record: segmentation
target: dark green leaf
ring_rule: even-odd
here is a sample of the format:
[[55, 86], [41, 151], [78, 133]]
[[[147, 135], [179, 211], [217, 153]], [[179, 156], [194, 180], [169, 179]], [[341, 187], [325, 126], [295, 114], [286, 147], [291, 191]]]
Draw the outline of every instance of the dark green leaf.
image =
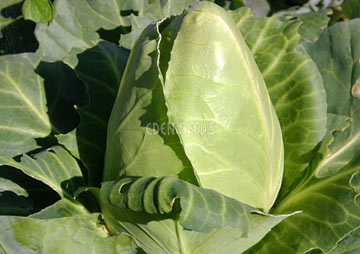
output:
[[360, 150], [360, 99], [355, 96], [354, 89], [357, 81], [360, 77], [360, 43], [359, 45], [360, 35], [358, 32], [360, 29], [360, 20], [353, 20], [348, 22], [338, 23], [331, 27], [313, 44], [305, 44], [306, 49], [309, 54], [317, 65], [322, 75], [327, 95], [328, 113], [334, 115], [342, 120], [347, 119], [348, 124], [346, 129], [343, 122], [343, 128], [339, 129], [336, 125], [332, 126], [333, 130], [328, 130], [333, 134], [333, 139], [320, 151], [320, 155], [317, 160], [316, 171], [317, 176], [322, 177], [334, 174], [349, 163]]
[[36, 69], [36, 73], [40, 75], [44, 80], [44, 84], [48, 111], [53, 133], [58, 134], [65, 134], [75, 129], [78, 125], [80, 121], [79, 113], [75, 109], [74, 105], [86, 105], [88, 101], [86, 88], [82, 81], [78, 79], [75, 72], [68, 66], [60, 62], [52, 63], [41, 62]]
[[339, 242], [334, 250], [329, 253], [333, 254], [355, 254], [360, 253], [360, 230], [359, 228], [352, 232]]
[[360, 1], [356, 0], [344, 0], [341, 6], [343, 15], [348, 19], [360, 18]]

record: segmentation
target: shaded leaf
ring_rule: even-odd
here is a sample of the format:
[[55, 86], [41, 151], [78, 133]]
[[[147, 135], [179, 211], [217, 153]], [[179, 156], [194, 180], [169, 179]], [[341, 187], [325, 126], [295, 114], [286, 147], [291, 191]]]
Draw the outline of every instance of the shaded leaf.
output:
[[285, 159], [284, 179], [282, 185], [281, 196], [287, 193], [291, 185], [301, 176], [303, 171], [309, 162], [309, 154], [322, 139], [326, 131], [326, 96], [321, 76], [316, 66], [309, 56], [297, 47], [300, 37], [298, 30], [300, 23], [292, 21], [281, 21], [278, 17], [262, 18], [262, 19], [251, 17], [248, 9], [243, 8], [230, 13], [236, 22], [238, 27], [243, 34], [246, 41], [262, 73], [282, 128], [282, 133], [284, 141]]
[[19, 54], [21, 55], [0, 56], [0, 156], [5, 156], [10, 157], [24, 153], [37, 148], [34, 138], [46, 137], [50, 132], [51, 127], [47, 112], [45, 93], [42, 80], [34, 71], [40, 60], [38, 54]]
[[4, 192], [0, 192], [0, 215], [8, 215], [25, 216], [29, 215], [34, 209], [34, 204], [32, 200], [32, 199], [21, 196], [16, 195], [14, 192], [6, 191]]
[[142, 35], [133, 49], [131, 57], [127, 65], [127, 70], [123, 79], [110, 117], [106, 144], [107, 148], [105, 160], [104, 181], [117, 180], [119, 175], [126, 174], [130, 176], [152, 176], [157, 177], [169, 175], [181, 174], [181, 178], [195, 183], [191, 165], [184, 152], [178, 136], [174, 132], [166, 131], [157, 133], [153, 128], [157, 126], [162, 126], [167, 127], [168, 119], [166, 113], [165, 101], [160, 81], [157, 77], [159, 73], [156, 64], [156, 50], [157, 42], [153, 39], [158, 37], [154, 27], [150, 25]]
[[13, 182], [10, 180], [0, 177], [0, 192], [9, 191], [13, 192], [18, 195], [21, 196], [28, 197], [28, 195], [27, 191], [17, 184]]
[[26, 216], [34, 212], [38, 212], [48, 206], [59, 200], [59, 195], [47, 185], [27, 175], [20, 170], [9, 166], [0, 166], [0, 177], [11, 181], [17, 184], [23, 188], [29, 194], [26, 198], [23, 196], [18, 196], [11, 192], [3, 192], [0, 198], [0, 215], [17, 215]]
[[79, 114], [75, 108], [78, 104], [83, 106], [88, 103], [88, 97], [86, 88], [82, 81], [78, 79], [75, 72], [68, 66], [60, 62], [52, 63], [40, 62], [36, 69], [36, 73], [40, 75], [44, 80], [44, 84], [48, 110], [48, 113], [52, 128], [52, 132], [55, 134], [67, 133], [75, 129], [78, 125], [80, 121], [80, 117]]
[[20, 169], [26, 174], [45, 183], [53, 189], [62, 197], [66, 196], [71, 199], [73, 198], [73, 193], [80, 187], [85, 185], [85, 183], [80, 169], [75, 159], [63, 148], [59, 146], [55, 146], [45, 151], [36, 154], [31, 157], [27, 155], [23, 155], [20, 162], [10, 159], [4, 157], [0, 157], [0, 165], [8, 165]]
[[2, 31], [2, 36], [0, 36], [0, 55], [18, 54], [25, 52], [35, 52], [38, 47], [38, 43], [35, 37], [34, 32], [36, 24], [30, 21], [25, 20], [21, 18], [16, 20], [12, 23], [5, 27]]
[[40, 22], [44, 23], [46, 22], [50, 22], [52, 18], [52, 9], [49, 0], [25, 0], [23, 7], [23, 14], [25, 19], [27, 20], [31, 20], [35, 22]]
[[[105, 149], [106, 149], [106, 140], [107, 126], [110, 115], [126, 64], [128, 56], [128, 51], [111, 43], [103, 41], [95, 47], [79, 55], [79, 63], [75, 70], [76, 74], [86, 85], [89, 98], [88, 104], [77, 107], [81, 120], [80, 125], [73, 131], [67, 134], [57, 136], [60, 143], [65, 145], [70, 150], [72, 154], [83, 162], [90, 171], [90, 181], [92, 185], [97, 185], [101, 182]], [[67, 93], [67, 97], [71, 94]]]

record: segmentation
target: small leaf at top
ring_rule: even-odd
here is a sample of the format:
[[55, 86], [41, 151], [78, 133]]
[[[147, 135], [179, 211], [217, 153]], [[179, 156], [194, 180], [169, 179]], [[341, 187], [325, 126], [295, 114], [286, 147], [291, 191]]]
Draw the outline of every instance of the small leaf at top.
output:
[[51, 4], [50, 4], [49, 0], [25, 0], [23, 7], [23, 14], [25, 19], [34, 21], [35, 22], [43, 22], [41, 23], [49, 22], [51, 21], [53, 16]]

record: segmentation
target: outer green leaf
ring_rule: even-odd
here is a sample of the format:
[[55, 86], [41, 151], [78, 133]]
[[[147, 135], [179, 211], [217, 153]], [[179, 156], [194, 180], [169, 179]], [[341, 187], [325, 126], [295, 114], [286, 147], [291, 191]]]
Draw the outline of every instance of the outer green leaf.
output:
[[[264, 208], [267, 212], [274, 202], [280, 188], [283, 172], [283, 145], [280, 125], [266, 89], [265, 83], [248, 47], [230, 16], [221, 8], [214, 4], [204, 2], [191, 8], [172, 22], [162, 33], [164, 44], [160, 55], [161, 67], [164, 73], [164, 91], [170, 123], [174, 126], [184, 147], [185, 152], [192, 164], [201, 186], [216, 190], [223, 194], [255, 207]], [[170, 40], [173, 43], [169, 63], [165, 62]]]
[[[79, 55], [79, 63], [75, 70], [78, 77], [86, 84], [89, 100], [88, 105], [77, 107], [81, 120], [80, 125], [73, 131], [65, 135], [61, 135], [57, 136], [58, 140], [68, 148], [74, 156], [81, 160], [86, 165], [90, 172], [90, 180], [91, 184], [98, 185], [102, 178], [104, 155], [106, 147], [106, 138], [107, 126], [110, 115], [116, 96], [123, 72], [125, 68], [128, 56], [128, 51], [108, 42], [103, 41], [95, 47]], [[67, 94], [67, 97], [71, 95]]]
[[44, 23], [46, 22], [50, 22], [53, 16], [52, 11], [51, 5], [48, 0], [25, 0], [23, 7], [23, 14], [25, 19], [34, 21], [35, 22], [40, 22]]
[[97, 224], [97, 214], [92, 215], [86, 215], [80, 216], [46, 220], [20, 217], [0, 217], [0, 244], [5, 254], [25, 254], [39, 253], [64, 254], [73, 253], [86, 254], [91, 253], [95, 254], [132, 253], [136, 253], [135, 247], [130, 238], [124, 235], [109, 237]]
[[[138, 244], [148, 253], [152, 254], [173, 253], [192, 253], [197, 254], [220, 253], [241, 253], [256, 243], [276, 225], [289, 216], [288, 215], [276, 216], [268, 216], [257, 214], [251, 214], [250, 226], [247, 238], [240, 237], [244, 233], [242, 227], [223, 227], [218, 229], [214, 229], [208, 233], [197, 232], [185, 229], [179, 224], [179, 218], [176, 213], [166, 214], [150, 214], [143, 212], [135, 212], [128, 209], [105, 204], [102, 199], [98, 198], [108, 227], [114, 234], [125, 232], [133, 236]], [[197, 216], [197, 225], [205, 219], [202, 213]], [[133, 200], [140, 200], [138, 196], [127, 195]], [[216, 205], [215, 199], [208, 199], [209, 204]], [[98, 191], [95, 189], [90, 190], [98, 196]], [[195, 203], [192, 212], [197, 210], [195, 207], [200, 203]], [[199, 189], [202, 192], [206, 192], [210, 190]], [[143, 180], [138, 183], [150, 178], [139, 178]], [[126, 202], [134, 204], [131, 200]], [[130, 186], [129, 195], [132, 190]], [[187, 182], [183, 183], [190, 186]], [[104, 195], [104, 186], [102, 190]], [[196, 216], [195, 212], [192, 217]], [[198, 189], [194, 186], [192, 188]]]
[[53, 5], [53, 18], [50, 24], [38, 24], [35, 33], [40, 44], [39, 51], [45, 61], [53, 62], [59, 60], [63, 60], [73, 67], [77, 66], [77, 62], [75, 55], [98, 44], [99, 40], [99, 36], [96, 31], [102, 28], [110, 30], [119, 26], [128, 25], [127, 18], [122, 18], [120, 14], [120, 9], [122, 6], [126, 7], [126, 3], [121, 0], [109, 1], [87, 0], [89, 1], [77, 0], [62, 0], [60, 1], [55, 1]]
[[300, 23], [289, 21], [280, 21], [278, 17], [264, 18], [260, 19], [251, 17], [248, 9], [243, 8], [230, 13], [237, 24], [252, 52], [265, 80], [271, 99], [281, 124], [285, 150], [285, 163], [284, 180], [282, 184], [282, 194], [286, 193], [291, 185], [302, 175], [302, 172], [309, 162], [308, 155], [322, 139], [326, 131], [326, 97], [321, 76], [314, 63], [308, 55], [301, 50], [296, 49], [300, 36], [298, 31]]
[[340, 117], [347, 117], [350, 121], [350, 126], [342, 131], [333, 132], [334, 140], [323, 152], [316, 167], [317, 176], [322, 177], [334, 174], [346, 165], [360, 150], [360, 100], [352, 94], [352, 89], [360, 75], [360, 46], [358, 42], [360, 40], [360, 36], [358, 32], [360, 28], [360, 20], [352, 20], [352, 21], [337, 24], [331, 27], [313, 44], [306, 44], [305, 46], [307, 51], [317, 65], [322, 75], [327, 95], [328, 113], [336, 115]]
[[104, 202], [120, 208], [128, 208], [136, 212], [146, 211], [147, 213], [154, 214], [161, 213], [159, 214], [169, 213], [173, 211], [175, 200], [179, 198], [181, 209], [179, 221], [184, 228], [200, 232], [210, 232], [212, 228], [217, 228], [229, 226], [242, 228], [242, 235], [246, 236], [249, 228], [250, 212], [252, 208], [235, 200], [222, 195], [215, 191], [208, 189], [203, 189], [190, 184], [175, 177], [166, 177], [160, 178], [145, 177], [141, 178], [124, 178], [118, 181], [104, 183], [101, 190], [101, 197]]
[[80, 169], [75, 159], [63, 148], [58, 145], [47, 150], [34, 155], [33, 158], [27, 155], [23, 155], [20, 162], [8, 158], [0, 157], [0, 165], [7, 165], [12, 166], [21, 170], [26, 174], [34, 178], [43, 182], [48, 185], [58, 193], [62, 197], [66, 196], [71, 199], [73, 198], [73, 194], [77, 189], [77, 188], [85, 185], [85, 183]]
[[308, 250], [317, 248], [327, 253], [334, 248], [338, 241], [342, 239], [350, 232], [360, 226], [360, 209], [358, 197], [359, 195], [359, 182], [352, 179], [359, 179], [360, 165], [360, 156], [353, 163], [334, 175], [323, 179], [319, 179], [313, 174], [310, 176], [280, 203], [274, 210], [275, 213], [285, 213], [289, 211], [303, 209], [302, 213], [286, 220], [265, 237], [264, 240], [257, 245], [247, 253], [261, 254], [263, 253], [286, 254], [290, 253], [301, 254]]
[[35, 54], [19, 54], [21, 55], [0, 56], [0, 156], [6, 156], [11, 157], [37, 148], [34, 138], [44, 137], [48, 135], [51, 129], [49, 119], [46, 113], [47, 109], [42, 78], [35, 74], [34, 69], [39, 64], [39, 56]]
[[28, 197], [28, 195], [27, 191], [17, 184], [7, 179], [0, 177], [0, 192], [9, 191], [16, 193], [18, 195], [19, 195], [23, 196]]

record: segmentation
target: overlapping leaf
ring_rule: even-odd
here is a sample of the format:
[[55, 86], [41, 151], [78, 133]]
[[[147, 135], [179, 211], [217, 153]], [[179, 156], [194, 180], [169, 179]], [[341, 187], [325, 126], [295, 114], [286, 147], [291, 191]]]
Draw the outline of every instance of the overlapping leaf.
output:
[[10, 159], [4, 157], [0, 157], [0, 165], [7, 165], [12, 166], [21, 170], [26, 174], [34, 178], [43, 182], [48, 185], [58, 193], [62, 197], [67, 197], [71, 199], [73, 198], [73, 193], [80, 187], [85, 185], [82, 173], [75, 159], [63, 148], [59, 146], [55, 146], [48, 150], [33, 155], [33, 158], [27, 155], [23, 155], [20, 162]]
[[136, 41], [145, 27], [154, 22], [163, 19], [161, 18], [169, 17], [173, 15], [178, 15], [183, 12], [185, 8], [199, 1], [200, 0], [187, 0], [183, 1], [173, 0], [168, 0], [164, 1], [160, 0], [151, 1], [141, 0], [141, 3], [138, 7], [140, 8], [134, 10], [138, 11], [137, 15], [132, 14], [128, 17], [131, 23], [131, 27], [132, 31], [130, 33], [123, 35], [120, 39], [120, 45], [126, 48], [131, 49], [134, 45]]
[[295, 49], [298, 43], [300, 38], [298, 31], [300, 23], [291, 21], [285, 22], [280, 21], [278, 17], [264, 18], [260, 19], [251, 17], [248, 9], [239, 9], [231, 13], [252, 52], [265, 80], [271, 99], [281, 124], [285, 150], [285, 166], [284, 179], [282, 185], [282, 190], [285, 194], [293, 182], [301, 176], [303, 170], [309, 162], [309, 157], [307, 156], [322, 139], [326, 131], [326, 97], [321, 76], [316, 66], [309, 56], [301, 50]]
[[34, 138], [44, 137], [50, 134], [51, 127], [47, 112], [45, 93], [43, 81], [34, 71], [40, 60], [38, 54], [20, 54], [0, 57], [0, 156], [5, 156], [10, 157], [24, 153], [37, 148]]

